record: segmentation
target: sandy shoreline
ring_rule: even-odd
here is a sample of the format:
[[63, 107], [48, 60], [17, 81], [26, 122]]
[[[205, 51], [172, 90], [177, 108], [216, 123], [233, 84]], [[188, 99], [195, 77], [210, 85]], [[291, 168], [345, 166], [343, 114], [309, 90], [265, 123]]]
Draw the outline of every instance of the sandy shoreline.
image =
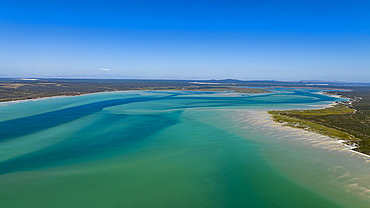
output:
[[[0, 102], [0, 105], [15, 103], [19, 103], [31, 101], [43, 100], [46, 99], [54, 98], [69, 97], [73, 97], [71, 96], [54, 96], [50, 97], [46, 97], [31, 99], [20, 100], [4, 101]], [[79, 96], [78, 94], [77, 96]]]
[[288, 138], [299, 140], [304, 143], [308, 144], [324, 149], [332, 150], [340, 152], [345, 152], [353, 156], [357, 156], [362, 159], [366, 160], [366, 162], [370, 162], [370, 156], [353, 150], [352, 151], [353, 147], [348, 145], [344, 144], [345, 140], [339, 140], [317, 133], [287, 126], [283, 126], [283, 124], [273, 121], [272, 116], [265, 110], [238, 110], [239, 120], [243, 122], [246, 122], [250, 125], [254, 126], [258, 129], [263, 130], [268, 130], [273, 135], [275, 131], [278, 134], [284, 133]]
[[95, 94], [93, 93], [85, 93], [87, 94], [71, 95], [61, 95], [57, 96], [45, 97], [30, 99], [16, 100], [8, 101], [4, 101], [0, 102], [0, 105], [14, 103], [19, 103], [31, 101], [45, 100], [46, 99], [57, 98], [72, 97], [86, 95], [91, 94]]
[[[62, 95], [47, 97], [43, 97], [31, 99], [16, 100], [8, 101], [4, 101], [0, 102], [0, 105], [8, 104], [13, 103], [18, 103], [31, 101], [35, 101], [47, 99], [59, 98], [72, 97], [82, 96], [87, 95], [100, 93], [117, 92], [127, 92], [125, 91], [108, 91], [106, 92], [99, 92], [87, 93], [75, 95]], [[133, 90], [126, 90], [129, 91], [135, 91]]]

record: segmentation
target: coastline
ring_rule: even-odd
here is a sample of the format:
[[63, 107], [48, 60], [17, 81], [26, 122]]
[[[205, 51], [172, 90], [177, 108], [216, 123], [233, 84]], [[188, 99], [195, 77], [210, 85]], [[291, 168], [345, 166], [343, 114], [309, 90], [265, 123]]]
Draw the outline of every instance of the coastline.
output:
[[[343, 145], [348, 149], [356, 153], [361, 154], [367, 157], [370, 157], [370, 155], [362, 153], [358, 151], [352, 150], [359, 147], [354, 141], [360, 140], [349, 133], [345, 131], [339, 130], [335, 128], [329, 127], [323, 125], [310, 120], [311, 119], [305, 119], [298, 117], [304, 115], [328, 115], [332, 114], [329, 109], [334, 109], [338, 106], [343, 106], [343, 104], [338, 104], [338, 102], [333, 102], [330, 104], [322, 105], [318, 108], [303, 109], [296, 109], [272, 110], [268, 110], [267, 112], [270, 116], [272, 121], [283, 126], [299, 129], [309, 132], [315, 133], [332, 138], [339, 141]], [[326, 93], [326, 91], [321, 91], [319, 92], [315, 92], [312, 94], [318, 94], [336, 98], [345, 99], [346, 102], [352, 99], [341, 95], [331, 94]], [[355, 113], [357, 109], [350, 109], [352, 110], [351, 114]], [[317, 113], [310, 110], [319, 110]], [[340, 112], [344, 114], [348, 114], [348, 112]], [[344, 108], [349, 109], [347, 104]], [[304, 114], [299, 113], [302, 111], [307, 111], [302, 113]], [[343, 134], [347, 136], [343, 137]], [[292, 115], [297, 115], [297, 117]], [[292, 111], [291, 113], [288, 111]], [[324, 113], [326, 110], [326, 114]], [[287, 114], [283, 113], [287, 112]], [[293, 112], [298, 111], [300, 112]]]
[[94, 93], [89, 93], [74, 95], [61, 95], [46, 97], [42, 97], [30, 99], [22, 99], [7, 101], [0, 101], [0, 105], [14, 103], [18, 103], [31, 101], [35, 101], [47, 99], [54, 98], [59, 98], [70, 97], [81, 96], [91, 94], [100, 93], [102, 92], [96, 92]]
[[[345, 143], [349, 141], [340, 139], [336, 139], [324, 134], [320, 134], [319, 132], [311, 131], [307, 129], [297, 128], [291, 126], [287, 126], [273, 120], [273, 115], [267, 112], [271, 110], [249, 110], [250, 113], [258, 122], [250, 120], [249, 122], [255, 124], [262, 125], [270, 127], [274, 127], [280, 131], [285, 131], [289, 133], [296, 130], [297, 135], [304, 135], [304, 137], [312, 137], [313, 134], [317, 136], [325, 137], [324, 141], [328, 139], [341, 145], [342, 149], [343, 150], [349, 153], [355, 154], [370, 163], [370, 155], [366, 154], [353, 150], [356, 146]], [[314, 108], [304, 109], [299, 110], [318, 110], [332, 107], [338, 104], [335, 102], [331, 102], [333, 103], [316, 106]], [[315, 92], [315, 94], [318, 94], [338, 98], [350, 100], [350, 98], [340, 95], [328, 94], [323, 91]], [[298, 110], [296, 109], [284, 109], [283, 111], [288, 110], [286, 111], [293, 110]], [[356, 110], [353, 111], [356, 112]], [[336, 149], [338, 148], [333, 148]]]
[[116, 91], [106, 91], [98, 92], [86, 93], [75, 95], [61, 95], [45, 97], [42, 97], [30, 99], [23, 99], [7, 101], [0, 101], [0, 106], [5, 104], [14, 103], [18, 103], [31, 101], [35, 101], [54, 98], [59, 98], [74, 97], [88, 95], [100, 93], [118, 92], [135, 91], [139, 91], [137, 90], [118, 90]]
[[300, 128], [295, 128], [288, 126], [283, 126], [283, 124], [273, 121], [272, 117], [267, 110], [238, 110], [238, 114], [247, 116], [243, 120], [249, 124], [253, 125], [259, 129], [264, 130], [268, 129], [270, 133], [271, 132], [284, 132], [284, 134], [296, 138], [305, 144], [310, 144], [317, 147], [324, 149], [332, 150], [340, 152], [345, 152], [352, 155], [351, 156], [355, 155], [365, 160], [370, 163], [370, 155], [359, 152], [353, 150], [354, 147], [343, 143], [346, 141], [332, 138], [328, 136], [314, 132], [305, 130]]
[[[8, 104], [13, 103], [19, 103], [31, 101], [43, 100], [45, 99], [56, 98], [69, 97], [73, 97], [74, 95], [64, 95], [66, 96], [57, 96], [45, 97], [30, 99], [21, 99], [17, 100], [5, 101], [0, 101], [0, 105]], [[76, 95], [74, 96], [79, 96], [81, 95]]]

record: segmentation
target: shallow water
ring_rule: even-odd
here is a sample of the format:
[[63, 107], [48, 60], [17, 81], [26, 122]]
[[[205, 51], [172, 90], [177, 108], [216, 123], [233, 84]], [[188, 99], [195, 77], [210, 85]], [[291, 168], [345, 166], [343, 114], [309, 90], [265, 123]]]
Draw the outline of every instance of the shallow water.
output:
[[55, 98], [0, 105], [0, 207], [367, 207], [369, 203], [368, 189], [370, 180], [367, 176], [370, 166], [367, 159], [344, 150], [342, 145], [327, 137], [279, 126], [271, 122], [265, 113], [267, 109], [313, 108], [331, 103], [339, 99], [319, 94], [317, 90], [277, 89], [268, 94], [245, 94], [198, 92], [157, 91], [151, 92], [141, 91], [102, 93], [73, 97]]

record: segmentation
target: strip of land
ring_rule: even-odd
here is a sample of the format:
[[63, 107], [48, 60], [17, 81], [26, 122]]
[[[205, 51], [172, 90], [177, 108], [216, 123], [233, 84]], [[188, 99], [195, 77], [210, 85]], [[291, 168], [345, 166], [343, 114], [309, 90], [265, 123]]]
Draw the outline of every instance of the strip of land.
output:
[[[0, 78], [0, 102], [19, 100], [33, 99], [57, 96], [72, 96], [92, 93], [114, 91], [139, 90], [174, 90], [209, 91], [247, 93], [263, 93], [270, 92], [265, 88], [274, 87], [308, 88], [337, 89], [350, 89], [354, 86], [353, 83], [325, 82], [304, 81], [294, 82], [270, 81], [245, 81], [232, 79], [220, 80], [167, 80], [133, 79], [76, 79], [44, 78], [40, 79], [36, 78], [27, 79], [5, 78]], [[364, 85], [370, 87], [370, 84], [360, 84], [360, 86]]]
[[72, 96], [93, 93], [115, 91], [138, 90], [172, 90], [195, 91], [231, 92], [238, 93], [266, 93], [270, 91], [263, 88], [250, 88], [243, 86], [227, 82], [219, 83], [212, 81], [206, 83], [202, 82], [194, 82], [183, 80], [103, 80], [81, 79], [4, 79], [0, 79], [0, 102], [5, 102], [9, 101], [33, 99], [58, 96]]
[[342, 140], [345, 140], [347, 144], [353, 146], [355, 151], [370, 155], [370, 88], [355, 88], [351, 91], [342, 92], [332, 91], [327, 93], [344, 96], [350, 99], [349, 101], [341, 102], [337, 103], [335, 106], [327, 108], [315, 110], [296, 110], [274, 111], [268, 111], [272, 116], [273, 120], [284, 125], [296, 128], [300, 128], [305, 130], [314, 132]]
[[322, 125], [315, 122], [315, 118], [319, 116], [352, 114], [356, 111], [353, 110], [341, 105], [338, 105], [333, 107], [315, 110], [296, 110], [274, 111], [268, 111], [268, 113], [272, 115], [273, 120], [276, 122], [281, 123], [285, 126], [288, 126], [296, 128], [300, 128], [309, 131], [314, 132], [325, 135], [330, 137], [348, 141], [348, 143], [358, 141], [360, 140], [349, 133]]

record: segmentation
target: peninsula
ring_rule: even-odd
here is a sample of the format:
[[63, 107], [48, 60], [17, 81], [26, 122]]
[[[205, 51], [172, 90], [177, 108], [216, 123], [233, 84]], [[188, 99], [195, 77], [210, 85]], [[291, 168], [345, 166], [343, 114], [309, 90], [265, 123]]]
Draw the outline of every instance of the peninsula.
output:
[[273, 111], [269, 111], [273, 120], [284, 125], [318, 133], [337, 139], [342, 140], [354, 150], [365, 154], [370, 155], [370, 87], [351, 87], [351, 91], [327, 91], [326, 93], [345, 97], [349, 99], [348, 101], [337, 102], [334, 106], [328, 108], [313, 110], [295, 110]]

